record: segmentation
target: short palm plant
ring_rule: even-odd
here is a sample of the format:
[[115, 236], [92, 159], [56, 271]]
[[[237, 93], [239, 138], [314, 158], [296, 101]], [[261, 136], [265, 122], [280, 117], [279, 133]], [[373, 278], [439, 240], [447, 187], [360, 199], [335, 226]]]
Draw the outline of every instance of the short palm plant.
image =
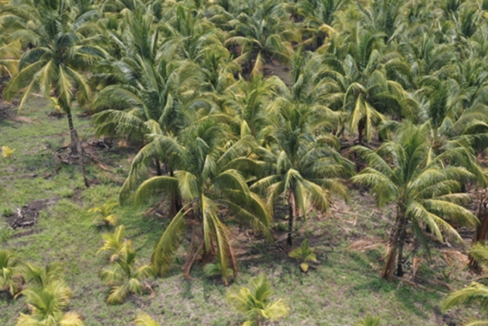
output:
[[21, 271], [20, 261], [17, 258], [13, 253], [7, 250], [0, 250], [0, 291], [7, 291], [11, 296], [15, 296], [21, 289], [24, 282], [24, 278]]
[[[463, 304], [470, 304], [475, 303], [480, 305], [483, 311], [488, 312], [488, 286], [475, 282], [470, 285], [452, 293], [443, 301], [442, 306], [444, 310]], [[488, 268], [488, 247], [480, 243], [476, 243], [469, 252], [484, 268]], [[464, 326], [484, 326], [488, 325], [488, 320], [475, 320], [463, 325]]]
[[316, 256], [315, 252], [315, 248], [311, 248], [309, 245], [309, 240], [305, 239], [302, 243], [300, 247], [297, 248], [289, 253], [289, 256], [301, 262], [300, 267], [301, 270], [306, 273], [309, 269], [309, 263], [307, 262], [311, 262], [315, 263], [318, 262]]
[[80, 326], [84, 325], [81, 316], [74, 312], [64, 312], [68, 307], [72, 296], [72, 292], [63, 279], [64, 269], [59, 262], [54, 262], [43, 267], [30, 264], [25, 264], [25, 276], [28, 282], [28, 287], [16, 295], [23, 295], [26, 299], [30, 314], [22, 314], [18, 317], [16, 326]]
[[271, 286], [264, 273], [250, 280], [249, 287], [244, 287], [237, 289], [230, 290], [227, 294], [227, 301], [232, 308], [246, 315], [246, 322], [243, 323], [243, 326], [258, 326], [267, 321], [275, 321], [288, 315], [289, 308], [281, 299], [271, 302], [270, 297], [272, 293]]
[[104, 240], [104, 245], [98, 250], [97, 255], [105, 251], [111, 254], [110, 261], [112, 262], [116, 260], [123, 247], [124, 241], [125, 225], [120, 225], [115, 229], [114, 233], [106, 233], [101, 236]]
[[145, 313], [140, 313], [135, 321], [135, 324], [138, 326], [158, 326], [160, 325], [147, 314]]
[[149, 265], [144, 265], [137, 268], [135, 266], [135, 262], [136, 254], [131, 241], [129, 240], [125, 242], [121, 251], [114, 263], [103, 269], [100, 274], [101, 280], [112, 288], [107, 299], [108, 304], [122, 304], [129, 294], [135, 294], [142, 295], [145, 290], [153, 291], [152, 290], [149, 285], [143, 282], [144, 279], [153, 275], [153, 268]]
[[118, 206], [118, 202], [112, 200], [107, 202], [100, 206], [94, 207], [88, 210], [88, 213], [95, 213], [96, 215], [93, 221], [94, 225], [99, 227], [106, 226], [115, 226], [118, 222], [117, 216], [113, 213], [114, 209]]
[[365, 318], [360, 320], [355, 326], [379, 326], [380, 322], [381, 321], [379, 317], [373, 317], [368, 314]]
[[60, 262], [53, 262], [48, 264], [44, 267], [33, 264], [27, 263], [25, 265], [25, 276], [27, 283], [33, 286], [44, 287], [53, 282], [63, 280], [65, 270], [64, 269]]
[[17, 320], [16, 326], [56, 326], [60, 325], [65, 326], [83, 326], [82, 317], [75, 312], [63, 312], [68, 306], [72, 296], [72, 292], [62, 279], [51, 282], [44, 286], [33, 286], [22, 291], [21, 294], [25, 296], [30, 311], [30, 315], [21, 313]]

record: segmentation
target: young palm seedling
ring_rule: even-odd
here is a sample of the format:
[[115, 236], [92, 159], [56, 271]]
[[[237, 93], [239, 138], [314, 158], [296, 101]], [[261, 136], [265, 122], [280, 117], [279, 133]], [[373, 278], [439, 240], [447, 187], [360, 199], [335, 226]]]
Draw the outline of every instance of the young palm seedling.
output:
[[310, 267], [308, 262], [318, 263], [316, 262], [318, 262], [316, 258], [315, 249], [316, 248], [313, 248], [309, 247], [309, 243], [308, 239], [305, 239], [302, 243], [300, 247], [297, 248], [289, 253], [289, 256], [301, 262], [300, 264], [300, 268], [304, 273], [308, 272], [309, 268]]
[[262, 274], [252, 279], [251, 279], [249, 287], [243, 287], [238, 289], [230, 290], [227, 294], [227, 300], [229, 304], [233, 309], [246, 315], [246, 322], [244, 322], [242, 326], [258, 326], [268, 321], [275, 321], [288, 315], [289, 308], [281, 299], [271, 302], [270, 297], [272, 293], [271, 287], [269, 282], [264, 274]]
[[108, 304], [122, 304], [129, 294], [135, 294], [142, 295], [145, 290], [152, 292], [151, 287], [143, 281], [146, 278], [154, 275], [152, 266], [148, 265], [144, 265], [137, 268], [135, 266], [135, 260], [136, 254], [131, 241], [129, 240], [124, 242], [122, 249], [115, 260], [113, 264], [103, 269], [100, 274], [101, 280], [112, 288], [107, 299]]
[[20, 261], [17, 258], [13, 253], [7, 250], [0, 250], [0, 291], [7, 291], [11, 296], [15, 296], [21, 289], [24, 282], [24, 278], [21, 271]]
[[88, 210], [88, 213], [95, 213], [96, 215], [93, 221], [93, 224], [98, 227], [111, 226], [115, 226], [118, 222], [118, 217], [114, 214], [114, 210], [118, 205], [117, 201], [111, 200], [100, 206], [94, 207]]
[[365, 318], [360, 320], [355, 326], [379, 326], [380, 322], [381, 321], [379, 317], [373, 317], [368, 314]]
[[111, 256], [110, 257], [110, 261], [113, 262], [117, 259], [122, 249], [125, 242], [124, 239], [125, 228], [124, 225], [120, 225], [115, 229], [114, 233], [106, 233], [101, 236], [104, 240], [104, 245], [98, 250], [97, 255], [104, 251], [108, 252]]
[[52, 326], [56, 325], [69, 326], [83, 326], [84, 324], [80, 315], [75, 312], [63, 312], [68, 308], [72, 294], [71, 290], [66, 284], [63, 278], [64, 270], [60, 263], [54, 262], [45, 267], [41, 267], [34, 265], [26, 264], [26, 276], [29, 286], [16, 296], [23, 295], [26, 299], [30, 314], [21, 313], [17, 320], [16, 326]]
[[140, 313], [135, 321], [135, 324], [138, 326], [158, 326], [160, 325], [147, 314], [145, 313]]

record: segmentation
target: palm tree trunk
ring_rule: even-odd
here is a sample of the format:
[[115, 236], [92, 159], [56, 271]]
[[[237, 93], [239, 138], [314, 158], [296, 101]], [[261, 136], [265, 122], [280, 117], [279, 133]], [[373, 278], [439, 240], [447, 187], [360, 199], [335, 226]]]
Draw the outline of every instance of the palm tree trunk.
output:
[[288, 228], [288, 234], [287, 241], [288, 245], [292, 246], [292, 242], [293, 224], [295, 216], [295, 211], [296, 211], [295, 207], [296, 205], [295, 198], [293, 192], [290, 191], [288, 198], [289, 213]]
[[72, 110], [68, 107], [64, 110], [67, 114], [71, 140], [71, 147], [70, 145], [71, 151], [71, 155], [70, 153], [71, 158], [79, 158], [81, 150], [81, 147], [78, 135], [76, 130], [74, 127], [71, 111]]
[[64, 108], [64, 110], [67, 114], [68, 121], [70, 133], [71, 142], [70, 149], [70, 158], [73, 160], [79, 160], [81, 167], [83, 177], [86, 188], [90, 187], [86, 174], [86, 170], [82, 153], [82, 149], [76, 129], [75, 130], [72, 116], [71, 109], [67, 104]]
[[400, 202], [397, 206], [397, 217], [394, 228], [393, 235], [390, 239], [388, 252], [384, 267], [382, 272], [381, 277], [387, 280], [391, 280], [397, 266], [396, 261], [397, 257], [397, 253], [403, 255], [403, 248], [404, 236], [402, 240], [402, 234], [405, 229], [406, 225], [405, 213], [404, 208], [400, 208]]
[[406, 221], [404, 218], [401, 224], [401, 228], [399, 237], [398, 250], [397, 267], [397, 271], [396, 275], [399, 277], [402, 277], [404, 273], [403, 270], [403, 250], [406, 238]]
[[359, 145], [362, 145], [363, 139], [363, 132], [365, 128], [365, 123], [364, 119], [361, 119], [358, 124], [358, 141]]
[[[169, 202], [170, 208], [170, 214], [172, 219], [183, 207], [181, 199], [179, 192], [175, 192], [177, 193], [171, 193], [170, 198], [170, 204]], [[174, 176], [174, 172], [171, 168], [169, 171], [169, 175], [172, 177]]]
[[155, 161], [156, 172], [157, 176], [162, 176], [162, 172], [161, 165], [159, 159], [156, 158]]

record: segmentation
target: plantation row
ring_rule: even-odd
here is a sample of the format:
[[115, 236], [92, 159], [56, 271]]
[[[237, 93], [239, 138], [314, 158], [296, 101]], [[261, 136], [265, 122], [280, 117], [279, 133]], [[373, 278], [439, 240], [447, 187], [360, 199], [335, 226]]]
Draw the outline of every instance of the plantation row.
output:
[[[443, 243], [445, 237], [462, 241], [458, 229], [464, 225], [475, 232], [474, 243], [486, 240], [488, 223], [483, 204], [475, 213], [468, 209], [476, 189], [487, 187], [488, 175], [482, 165], [488, 140], [488, 1], [446, 0], [386, 0], [356, 1], [338, 0], [168, 1], [12, 0], [0, 7], [0, 73], [8, 79], [2, 95], [9, 101], [20, 95], [20, 111], [32, 93], [40, 93], [51, 100], [52, 109], [66, 114], [71, 137], [70, 158], [85, 171], [86, 157], [73, 122], [72, 108], [76, 105], [92, 115], [98, 136], [111, 136], [141, 145], [120, 192], [120, 204], [132, 205], [162, 202], [171, 221], [154, 248], [149, 267], [134, 268], [135, 252], [130, 242], [121, 242], [113, 250], [112, 266], [102, 276], [110, 285], [127, 278], [129, 283], [113, 289], [107, 302], [118, 303], [130, 292], [142, 293], [139, 277], [167, 275], [180, 244], [190, 238], [182, 271], [187, 278], [195, 262], [203, 261], [208, 274], [220, 274], [225, 285], [238, 276], [238, 266], [228, 226], [236, 222], [258, 232], [272, 242], [273, 209], [285, 206], [288, 220], [287, 242], [292, 247], [296, 220], [305, 218], [313, 211], [326, 214], [334, 200], [348, 198], [350, 187], [366, 187], [375, 197], [379, 208], [394, 204], [395, 210], [381, 277], [388, 280], [404, 274], [405, 243], [413, 241], [428, 255], [432, 236]], [[462, 289], [445, 306], [476, 300], [485, 287], [476, 283], [466, 297]], [[313, 261], [313, 250], [305, 241], [296, 257]], [[113, 207], [108, 202], [101, 223], [114, 226], [118, 222], [109, 214]], [[475, 269], [483, 262], [475, 249], [469, 265]], [[264, 314], [247, 315], [254, 324], [268, 317]], [[275, 307], [277, 316], [286, 315], [287, 307]]]

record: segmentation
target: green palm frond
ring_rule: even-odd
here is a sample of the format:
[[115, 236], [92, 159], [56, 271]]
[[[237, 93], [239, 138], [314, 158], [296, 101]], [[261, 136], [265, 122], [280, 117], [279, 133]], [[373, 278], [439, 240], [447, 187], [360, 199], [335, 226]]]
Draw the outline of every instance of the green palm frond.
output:
[[125, 226], [121, 225], [115, 229], [113, 233], [106, 233], [101, 236], [104, 240], [104, 245], [97, 251], [97, 255], [102, 252], [107, 251], [110, 255], [110, 261], [115, 261], [117, 258], [123, 247], [124, 242]]
[[163, 276], [169, 271], [169, 267], [173, 260], [175, 252], [183, 236], [183, 232], [185, 225], [185, 215], [191, 211], [188, 206], [179, 211], [167, 227], [154, 249], [151, 259], [151, 263], [158, 275]]

